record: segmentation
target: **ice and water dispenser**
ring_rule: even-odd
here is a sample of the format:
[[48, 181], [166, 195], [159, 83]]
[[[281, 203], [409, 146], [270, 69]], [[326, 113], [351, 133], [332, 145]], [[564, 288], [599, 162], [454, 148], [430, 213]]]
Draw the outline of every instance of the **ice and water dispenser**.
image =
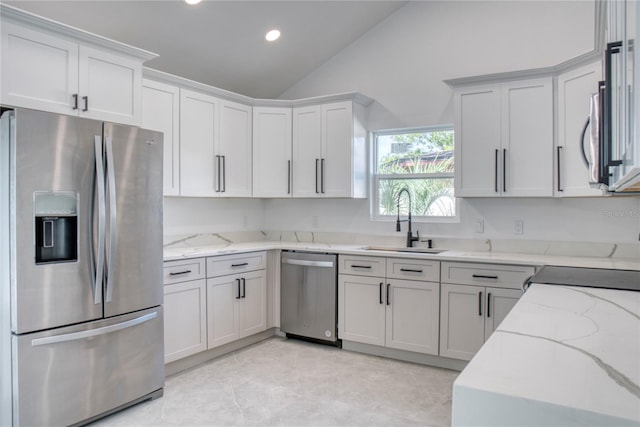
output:
[[35, 258], [36, 264], [67, 262], [77, 261], [78, 249], [78, 220], [77, 216], [78, 198], [77, 192], [35, 192], [34, 197], [35, 241]]

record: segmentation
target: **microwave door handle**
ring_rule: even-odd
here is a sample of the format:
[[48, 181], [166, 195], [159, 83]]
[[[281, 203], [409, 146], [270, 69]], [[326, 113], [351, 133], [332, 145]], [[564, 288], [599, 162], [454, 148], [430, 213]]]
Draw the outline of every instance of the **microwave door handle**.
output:
[[591, 121], [590, 117], [588, 117], [583, 127], [581, 134], [580, 145], [581, 155], [583, 162], [588, 169], [589, 167], [589, 161], [586, 155], [585, 146], [585, 139], [587, 132], [587, 130], [589, 126]]
[[113, 156], [112, 139], [110, 136], [105, 139], [105, 144], [107, 160], [107, 176], [109, 212], [109, 241], [107, 263], [107, 272], [105, 292], [106, 291], [105, 302], [111, 302], [113, 289], [113, 265], [117, 248], [116, 236], [117, 218], [117, 210], [116, 201], [117, 199]]
[[[98, 234], [97, 238], [98, 242], [96, 247], [97, 257], [91, 256], [95, 263], [93, 286], [94, 304], [102, 304], [102, 285], [104, 274], [104, 259], [105, 255], [104, 251], [105, 243], [105, 221], [106, 217], [104, 169], [103, 157], [102, 140], [101, 136], [96, 135], [94, 138], [95, 162], [96, 169], [95, 172], [95, 178], [97, 190], [97, 199], [98, 211], [97, 220]], [[93, 251], [93, 245], [90, 245], [90, 246]]]

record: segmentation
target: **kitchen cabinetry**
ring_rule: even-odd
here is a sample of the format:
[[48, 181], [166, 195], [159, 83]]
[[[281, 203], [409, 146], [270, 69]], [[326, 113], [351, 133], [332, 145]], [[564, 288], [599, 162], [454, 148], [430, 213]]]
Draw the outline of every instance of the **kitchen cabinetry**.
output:
[[599, 61], [588, 65], [568, 71], [557, 77], [557, 98], [558, 106], [557, 110], [558, 138], [556, 143], [555, 160], [555, 176], [554, 195], [558, 197], [583, 196], [601, 196], [603, 191], [590, 187], [588, 159], [592, 158], [589, 149], [589, 136], [591, 129], [591, 125], [588, 121], [589, 117], [591, 95], [597, 91], [598, 83], [602, 78], [602, 63]]
[[456, 195], [463, 197], [530, 196], [553, 196], [553, 90], [552, 77], [527, 80], [511, 81], [485, 85], [456, 88], [454, 92], [455, 123]]
[[508, 313], [520, 297], [522, 283], [535, 272], [535, 267], [464, 263], [442, 262], [441, 286], [440, 321], [440, 355], [457, 359], [470, 360]]
[[[156, 55], [124, 45], [50, 21], [37, 18], [6, 6], [2, 6], [2, 61], [0, 99], [1, 104], [133, 125], [140, 125], [141, 119], [142, 85], [142, 63]], [[28, 24], [23, 21], [36, 22], [37, 26]]]
[[225, 100], [220, 100], [220, 106], [219, 131], [220, 129], [219, 143], [215, 150], [218, 161], [217, 171], [218, 187], [218, 194], [227, 197], [251, 197], [252, 193], [252, 110], [251, 106]]
[[292, 185], [292, 108], [267, 107], [254, 107], [253, 112], [253, 197], [275, 197], [282, 198], [291, 197]]
[[363, 106], [351, 101], [332, 103], [293, 108], [292, 138], [293, 142], [293, 162], [292, 166], [293, 180], [293, 197], [348, 197], [359, 198], [366, 197], [366, 132], [364, 126]]
[[180, 157], [179, 130], [180, 110], [180, 93], [178, 87], [147, 79], [143, 79], [142, 100], [142, 127], [163, 132], [163, 157], [164, 161], [163, 168], [163, 187], [165, 196], [178, 196], [180, 192], [180, 166], [179, 161]]
[[266, 251], [250, 254], [231, 255], [207, 258], [207, 313], [208, 349], [213, 348], [262, 331], [267, 330], [266, 297]]
[[340, 256], [340, 262], [338, 310], [339, 337], [345, 340], [428, 354], [438, 355], [439, 279], [439, 261], [415, 260], [353, 256]]
[[206, 321], [207, 317], [206, 304], [205, 258], [190, 260], [170, 261], [164, 263], [164, 334], [165, 364], [207, 349]]

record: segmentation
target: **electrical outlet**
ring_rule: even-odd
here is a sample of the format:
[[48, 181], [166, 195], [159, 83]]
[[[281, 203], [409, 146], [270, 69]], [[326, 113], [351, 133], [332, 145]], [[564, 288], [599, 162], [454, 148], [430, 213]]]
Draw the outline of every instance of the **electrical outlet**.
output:
[[520, 219], [521, 220], [515, 220], [514, 222], [514, 226], [513, 230], [514, 234], [516, 234], [520, 235], [524, 233], [524, 221]]
[[243, 227], [246, 228], [248, 227], [248, 218], [245, 214], [245, 216], [243, 216]]
[[477, 219], [475, 223], [475, 232], [478, 233], [484, 233], [484, 223], [483, 219]]
[[311, 217], [312, 228], [318, 228], [318, 216], [315, 216], [315, 215]]

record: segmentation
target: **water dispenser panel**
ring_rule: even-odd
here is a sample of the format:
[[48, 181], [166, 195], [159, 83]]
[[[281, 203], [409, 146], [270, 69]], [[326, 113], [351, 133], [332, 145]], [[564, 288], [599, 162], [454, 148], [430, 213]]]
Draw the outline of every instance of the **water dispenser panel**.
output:
[[77, 216], [78, 194], [73, 192], [34, 192], [35, 256], [36, 264], [66, 262], [77, 261], [78, 247], [78, 227]]

